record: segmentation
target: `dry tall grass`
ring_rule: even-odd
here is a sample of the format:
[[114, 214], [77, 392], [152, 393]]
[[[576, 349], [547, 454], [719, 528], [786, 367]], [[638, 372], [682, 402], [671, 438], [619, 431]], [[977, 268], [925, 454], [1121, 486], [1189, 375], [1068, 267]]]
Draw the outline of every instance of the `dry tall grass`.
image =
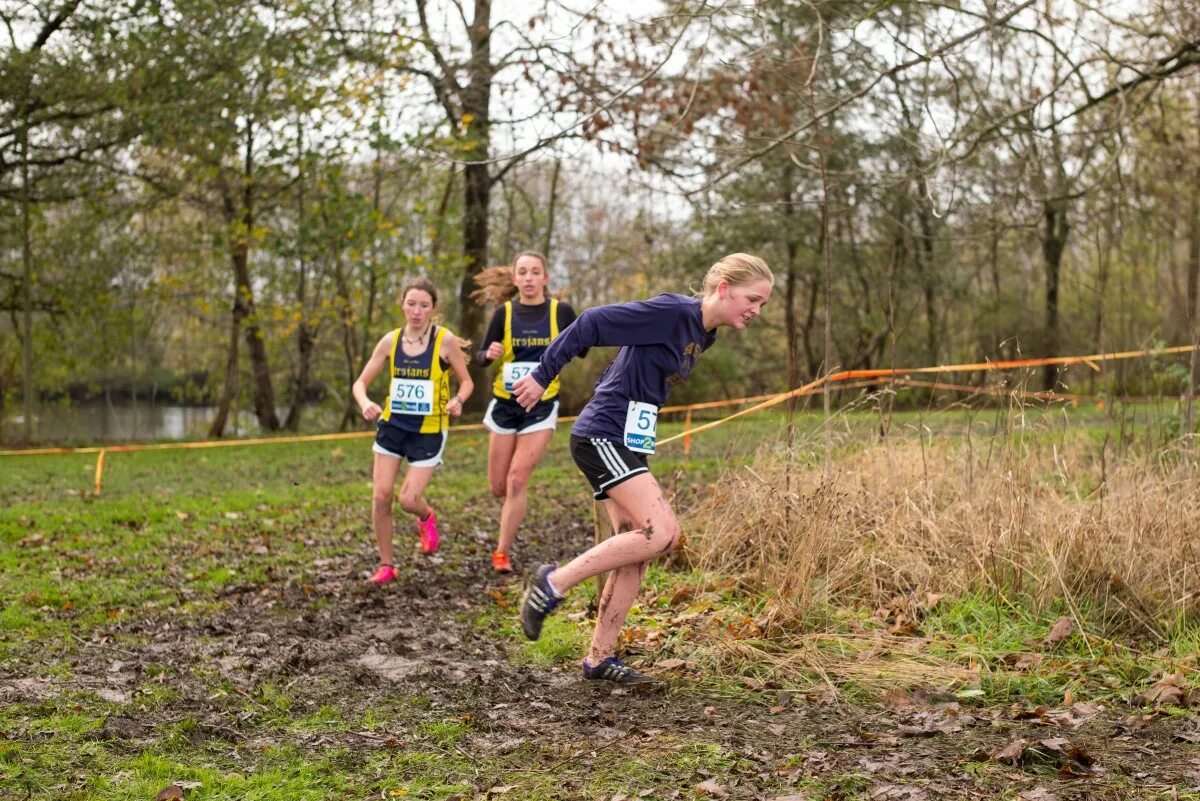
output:
[[805, 464], [777, 443], [761, 451], [751, 466], [731, 468], [702, 504], [688, 514], [686, 555], [696, 566], [735, 577], [749, 589], [771, 595], [771, 613], [780, 623], [804, 623], [810, 612], [828, 605], [885, 607], [901, 598], [924, 598], [926, 593], [986, 592], [998, 602], [1045, 608], [1061, 598], [1081, 626], [1161, 641], [1175, 622], [1200, 620], [1200, 473], [1193, 462], [1162, 453], [1124, 456], [1119, 460], [1080, 430], [1040, 437], [1001, 435], [987, 442], [956, 436], [935, 442], [915, 433], [857, 449], [843, 447], [830, 480], [824, 480], [819, 460]]

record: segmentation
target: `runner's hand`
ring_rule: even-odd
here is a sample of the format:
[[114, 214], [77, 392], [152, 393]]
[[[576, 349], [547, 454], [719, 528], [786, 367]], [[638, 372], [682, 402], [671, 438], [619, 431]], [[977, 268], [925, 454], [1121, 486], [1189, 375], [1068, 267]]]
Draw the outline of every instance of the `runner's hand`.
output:
[[527, 374], [518, 380], [513, 386], [512, 395], [516, 402], [527, 411], [531, 411], [540, 400], [545, 392], [545, 388], [535, 380], [531, 374]]
[[382, 410], [380, 406], [374, 402], [370, 402], [362, 408], [362, 415], [365, 420], [369, 422], [377, 420], [382, 415]]
[[497, 340], [489, 345], [485, 354], [486, 358], [490, 360], [494, 360], [500, 357], [504, 351], [503, 344]]

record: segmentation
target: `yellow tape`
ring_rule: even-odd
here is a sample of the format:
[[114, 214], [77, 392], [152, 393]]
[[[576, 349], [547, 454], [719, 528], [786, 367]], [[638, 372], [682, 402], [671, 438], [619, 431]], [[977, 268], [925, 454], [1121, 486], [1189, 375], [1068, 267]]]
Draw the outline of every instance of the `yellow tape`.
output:
[[[758, 405], [659, 442], [663, 444], [674, 441], [685, 435], [709, 429], [726, 421], [777, 405], [790, 398], [809, 394], [824, 384], [860, 379], [895, 379], [908, 374], [1008, 369], [1030, 366], [1084, 364], [1098, 371], [1097, 362], [1161, 355], [1176, 354], [1200, 350], [1200, 346], [1177, 346], [1161, 349], [1149, 349], [1083, 356], [1043, 358], [901, 369], [897, 368], [845, 371], [829, 375], [787, 392], [719, 401], [661, 407], [660, 413], [699, 410], [732, 406], [761, 401]], [[372, 430], [329, 434], [173, 443], [135, 444], [73, 448], [49, 448], [0, 451], [0, 456], [25, 456], [186, 449], [193, 449], [343, 440], [373, 437]], [[450, 427], [451, 432], [468, 432], [487, 430], [481, 423]], [[840, 387], [849, 388], [878, 382], [867, 381]], [[563, 417], [562, 422], [573, 421], [576, 417]]]
[[105, 455], [105, 450], [101, 449], [98, 455], [97, 460], [95, 474], [94, 491], [96, 495], [100, 494], [101, 488]]

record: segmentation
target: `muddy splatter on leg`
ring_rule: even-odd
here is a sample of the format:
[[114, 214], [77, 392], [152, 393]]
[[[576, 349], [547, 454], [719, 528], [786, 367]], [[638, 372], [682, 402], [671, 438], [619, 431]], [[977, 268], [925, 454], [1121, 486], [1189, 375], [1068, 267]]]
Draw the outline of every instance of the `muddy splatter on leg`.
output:
[[608, 490], [611, 498], [624, 513], [614, 521], [619, 524], [627, 520], [647, 521], [641, 528], [618, 533], [589, 549], [555, 571], [553, 578], [554, 586], [563, 593], [591, 576], [646, 562], [672, 548], [678, 539], [678, 523], [673, 512], [653, 477], [646, 472]]
[[610, 573], [598, 609], [597, 620], [588, 655], [589, 660], [593, 665], [614, 654], [621, 629], [636, 598], [641, 581], [645, 573], [647, 563], [642, 563], [620, 568]]

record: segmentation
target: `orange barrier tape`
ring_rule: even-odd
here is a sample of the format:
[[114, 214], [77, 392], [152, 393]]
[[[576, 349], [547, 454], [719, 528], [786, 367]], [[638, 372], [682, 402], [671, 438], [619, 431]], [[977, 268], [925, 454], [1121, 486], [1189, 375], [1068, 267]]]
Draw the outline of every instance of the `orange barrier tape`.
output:
[[770, 394], [733, 399], [672, 406], [664, 406], [659, 409], [659, 414], [683, 411], [687, 412], [722, 407], [742, 405], [775, 397], [779, 393]]
[[961, 372], [981, 370], [997, 370], [1039, 366], [1085, 364], [1099, 371], [1099, 366], [1095, 362], [1130, 359], [1153, 355], [1167, 355], [1191, 352], [1197, 350], [1197, 346], [1176, 346], [1157, 350], [1151, 349], [1082, 356], [1027, 359], [902, 369], [898, 368], [844, 371], [830, 375], [827, 380], [831, 381], [865, 378], [878, 378], [919, 373]]
[[[808, 384], [790, 391], [769, 396], [764, 396], [768, 399], [752, 407], [694, 428], [690, 428], [678, 434], [656, 443], [662, 445], [682, 439], [689, 441], [691, 435], [714, 428], [726, 422], [782, 403], [792, 398], [813, 394], [826, 383], [829, 379], [817, 379]], [[878, 382], [872, 381], [860, 381], [837, 386], [830, 386], [832, 390], [841, 391], [869, 386]]]
[[[835, 387], [840, 390], [870, 385], [877, 382], [869, 379], [890, 378], [892, 382], [917, 386], [926, 384], [899, 377], [917, 373], [935, 373], [1009, 369], [1035, 366], [1085, 364], [1096, 371], [1101, 370], [1097, 362], [1190, 352], [1198, 350], [1200, 346], [1177, 346], [1158, 350], [1142, 350], [1084, 356], [1028, 359], [903, 369], [894, 368], [843, 371], [829, 375], [784, 393], [660, 408], [660, 413], [686, 411], [685, 431], [658, 443], [664, 445], [683, 438], [686, 452], [690, 451], [690, 435], [714, 428], [729, 421], [779, 404], [791, 398], [811, 394], [824, 385], [859, 379], [856, 383]], [[18, 456], [97, 453], [95, 492], [100, 493], [105, 452], [132, 452], [156, 450], [214, 448], [250, 445], [326, 441], [372, 437], [374, 432], [362, 431], [331, 434], [175, 443], [137, 444], [75, 448], [55, 448], [0, 451], [0, 456]], [[743, 404], [761, 400], [757, 405], [695, 428], [690, 427], [692, 410], [716, 408]], [[976, 392], [988, 392], [983, 388], [927, 382], [930, 387]], [[451, 432], [469, 432], [486, 430], [482, 423], [450, 427]], [[1049, 393], [1047, 397], [1065, 398], [1073, 397], [1064, 394]], [[564, 417], [563, 422], [573, 421], [576, 417]], [[1035, 397], [1048, 393], [1034, 393]]]
[[1162, 400], [1163, 396], [1114, 396], [1110, 398], [1100, 395], [1095, 395], [1046, 391], [1034, 391], [1014, 389], [1008, 389], [1001, 387], [985, 387], [934, 382], [903, 378], [894, 378], [893, 382], [901, 385], [978, 394], [986, 394], [998, 396], [1015, 396], [1049, 401], [1060, 400], [1067, 400], [1075, 402], [1089, 402], [1104, 403], [1107, 399], [1124, 403], [1149, 403]]
[[953, 391], [975, 394], [985, 394], [997, 396], [1013, 396], [1047, 401], [1064, 400], [1077, 402], [1094, 399], [1094, 396], [1050, 391], [1035, 391], [1012, 388], [963, 385], [903, 378], [895, 378], [894, 383], [906, 386]]
[[[855, 379], [871, 379], [888, 378], [900, 383], [898, 377], [919, 373], [966, 372], [980, 370], [994, 370], [1053, 365], [1085, 364], [1094, 369], [1099, 370], [1098, 362], [1138, 358], [1150, 355], [1163, 355], [1187, 353], [1200, 350], [1200, 346], [1175, 346], [1168, 348], [1153, 350], [1149, 349], [1083, 356], [1028, 359], [938, 366], [918, 368], [893, 368], [841, 371], [813, 381], [803, 386], [772, 397], [757, 405], [658, 442], [659, 446], [664, 445], [700, 432], [709, 430], [732, 420], [779, 404], [791, 398], [811, 394], [824, 385]], [[859, 385], [874, 383], [870, 380]]]

